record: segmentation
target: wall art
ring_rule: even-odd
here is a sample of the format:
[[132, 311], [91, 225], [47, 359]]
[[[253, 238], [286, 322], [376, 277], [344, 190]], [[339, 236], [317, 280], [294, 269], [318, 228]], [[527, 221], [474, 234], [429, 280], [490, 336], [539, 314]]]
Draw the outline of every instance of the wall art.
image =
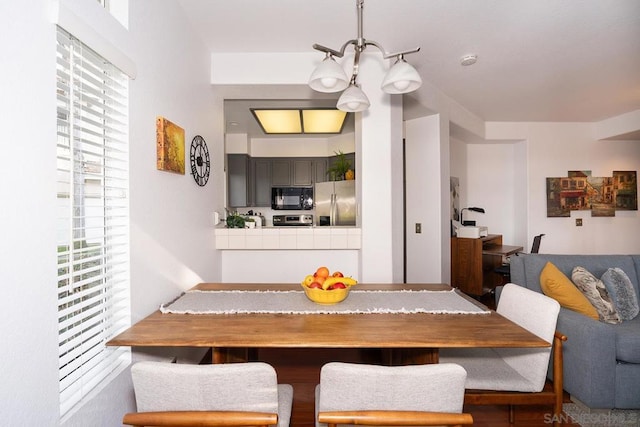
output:
[[613, 217], [617, 210], [638, 210], [637, 191], [637, 171], [614, 171], [610, 177], [593, 177], [590, 171], [569, 171], [566, 177], [546, 177], [547, 211], [547, 217], [569, 217], [572, 210], [590, 210], [593, 217]]
[[157, 160], [157, 169], [181, 174], [185, 174], [185, 133], [184, 129], [163, 117], [157, 116], [156, 121]]

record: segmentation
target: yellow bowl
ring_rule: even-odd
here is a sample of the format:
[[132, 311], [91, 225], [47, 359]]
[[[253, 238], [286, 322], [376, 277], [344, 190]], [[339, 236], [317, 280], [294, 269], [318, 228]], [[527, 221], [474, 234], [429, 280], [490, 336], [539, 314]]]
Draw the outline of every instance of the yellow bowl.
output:
[[339, 289], [325, 290], [317, 288], [311, 288], [307, 287], [303, 282], [301, 285], [304, 290], [307, 297], [312, 301], [319, 304], [326, 305], [331, 305], [336, 304], [344, 300], [348, 297], [350, 288], [349, 286], [344, 289]]

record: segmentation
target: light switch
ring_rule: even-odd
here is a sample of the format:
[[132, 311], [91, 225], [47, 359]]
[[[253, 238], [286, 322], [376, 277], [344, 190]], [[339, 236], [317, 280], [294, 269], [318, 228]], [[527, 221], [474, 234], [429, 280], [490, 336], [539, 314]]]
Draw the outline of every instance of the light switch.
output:
[[416, 223], [415, 226], [415, 233], [420, 234], [421, 232], [421, 223]]

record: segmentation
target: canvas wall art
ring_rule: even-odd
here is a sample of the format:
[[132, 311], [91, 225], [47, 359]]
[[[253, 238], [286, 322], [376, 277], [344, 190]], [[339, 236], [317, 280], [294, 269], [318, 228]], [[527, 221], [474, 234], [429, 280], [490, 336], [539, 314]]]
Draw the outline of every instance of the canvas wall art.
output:
[[593, 177], [590, 171], [569, 171], [566, 177], [554, 177], [546, 178], [547, 206], [547, 217], [569, 217], [572, 210], [589, 210], [592, 217], [614, 217], [617, 210], [638, 210], [637, 193], [637, 171], [614, 171], [610, 177]]
[[458, 177], [450, 177], [450, 187], [451, 219], [456, 221], [460, 221], [460, 186]]
[[159, 170], [182, 174], [185, 174], [185, 134], [184, 129], [163, 117], [157, 116], [156, 121], [157, 155], [157, 169]]

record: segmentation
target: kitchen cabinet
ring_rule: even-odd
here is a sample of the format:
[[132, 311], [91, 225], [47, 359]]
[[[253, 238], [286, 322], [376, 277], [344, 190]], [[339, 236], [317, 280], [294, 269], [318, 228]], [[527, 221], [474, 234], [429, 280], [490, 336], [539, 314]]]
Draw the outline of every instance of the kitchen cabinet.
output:
[[325, 158], [272, 158], [272, 165], [271, 186], [312, 186], [317, 182], [323, 182], [327, 180], [326, 173], [328, 160]]
[[227, 161], [228, 196], [228, 203], [229, 207], [243, 207], [250, 206], [251, 202], [250, 181], [251, 176], [250, 169], [250, 163], [249, 156], [244, 154], [227, 154]]
[[320, 182], [324, 182], [328, 181], [327, 169], [328, 167], [328, 159], [324, 158], [317, 158], [313, 160], [312, 171], [314, 179], [313, 184]]
[[229, 207], [271, 207], [271, 187], [313, 187], [315, 183], [328, 181], [327, 171], [329, 163], [329, 158], [309, 157], [292, 158], [278, 157], [271, 158], [265, 157], [252, 157], [245, 154], [228, 154], [227, 159], [228, 193]]
[[292, 186], [310, 186], [313, 184], [312, 173], [312, 168], [313, 162], [309, 159], [292, 159]]
[[292, 166], [291, 159], [287, 158], [276, 158], [270, 159], [272, 166], [271, 186], [290, 186], [291, 182]]
[[271, 205], [272, 168], [272, 163], [270, 159], [262, 158], [252, 159], [253, 181], [253, 206], [260, 207], [270, 207]]

